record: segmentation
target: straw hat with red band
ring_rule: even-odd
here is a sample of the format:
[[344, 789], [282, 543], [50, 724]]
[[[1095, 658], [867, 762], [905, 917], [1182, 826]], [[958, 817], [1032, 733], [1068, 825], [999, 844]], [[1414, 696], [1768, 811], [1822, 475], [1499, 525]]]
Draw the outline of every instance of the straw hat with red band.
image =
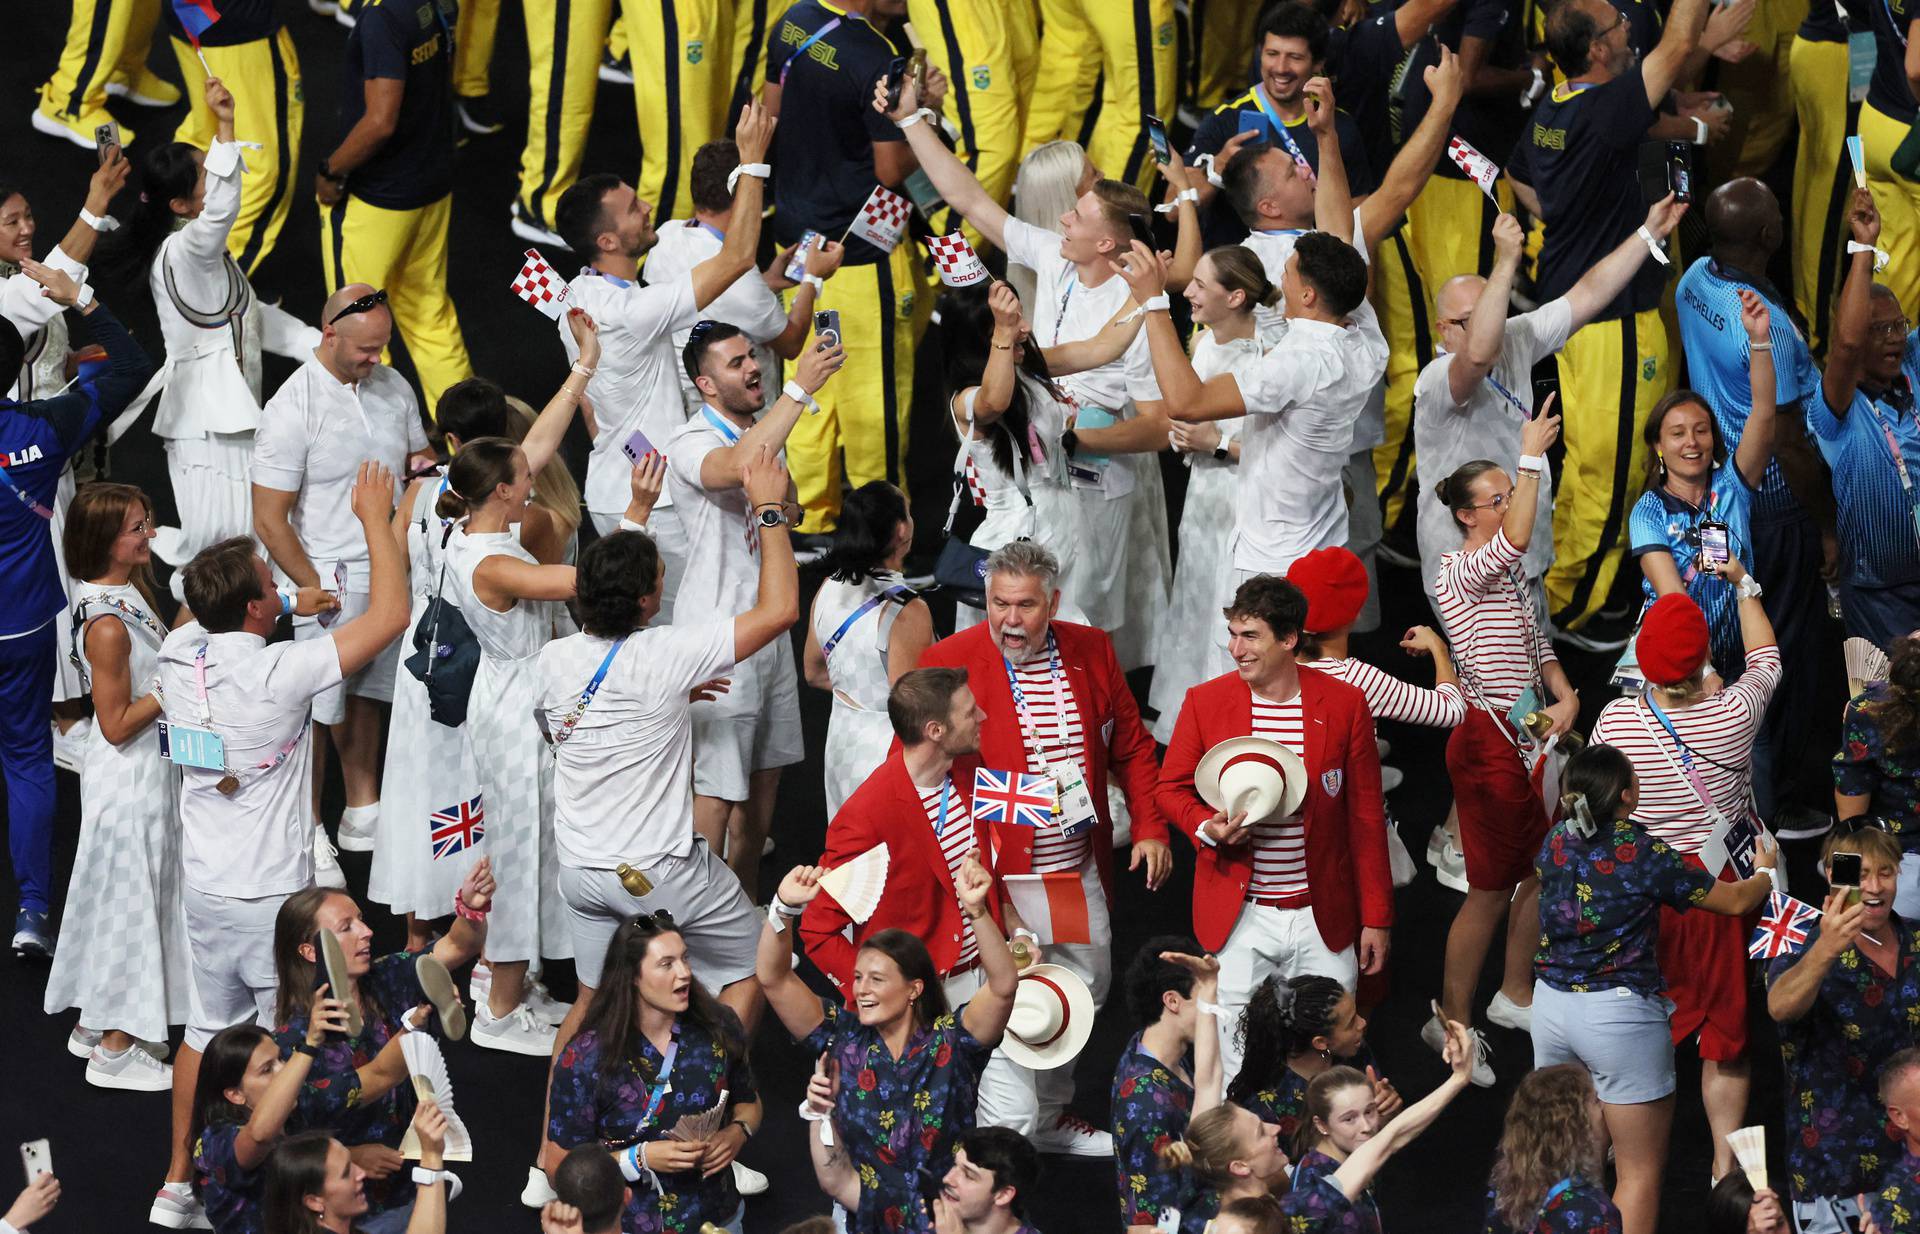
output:
[[1230, 817], [1244, 813], [1249, 823], [1288, 816], [1297, 811], [1307, 791], [1307, 772], [1302, 758], [1289, 748], [1269, 738], [1248, 736], [1225, 739], [1206, 752], [1195, 769], [1195, 787], [1204, 801]]
[[1364, 564], [1355, 554], [1340, 545], [1317, 549], [1296, 560], [1285, 577], [1300, 590], [1309, 602], [1304, 629], [1314, 633], [1323, 633], [1340, 629], [1356, 620], [1369, 594], [1369, 584]]
[[1040, 1071], [1074, 1060], [1089, 1040], [1096, 1011], [1090, 989], [1082, 978], [1063, 966], [1039, 963], [1020, 973], [1014, 1003], [1000, 1047], [1015, 1064]]
[[1638, 665], [1646, 680], [1655, 685], [1671, 685], [1688, 680], [1703, 667], [1709, 656], [1709, 628], [1703, 613], [1695, 601], [1681, 591], [1660, 596], [1644, 614], [1635, 642]]

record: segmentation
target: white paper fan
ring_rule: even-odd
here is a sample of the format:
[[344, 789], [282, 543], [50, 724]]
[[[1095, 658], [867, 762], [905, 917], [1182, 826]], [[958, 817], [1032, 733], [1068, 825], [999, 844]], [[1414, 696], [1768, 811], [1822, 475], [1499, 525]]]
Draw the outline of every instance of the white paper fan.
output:
[[[401, 1037], [401, 1047], [417, 1096], [422, 1100], [434, 1100], [448, 1121], [443, 1157], [447, 1161], [471, 1162], [473, 1158], [470, 1133], [454, 1108], [453, 1092], [444, 1057], [436, 1040], [430, 1034], [410, 1032]], [[422, 1153], [415, 1128], [409, 1123], [399, 1150], [404, 1159], [418, 1159]]]
[[889, 861], [888, 846], [883, 843], [824, 873], [819, 880], [820, 889], [831, 894], [854, 922], [865, 923], [876, 909], [885, 887]]
[[1765, 1189], [1768, 1185], [1765, 1136], [1765, 1129], [1761, 1126], [1751, 1126], [1734, 1130], [1726, 1137], [1735, 1154], [1737, 1161], [1755, 1191]]
[[1883, 650], [1865, 638], [1855, 636], [1846, 638], [1843, 644], [1843, 652], [1851, 696], [1858, 696], [1868, 685], [1887, 680], [1889, 675], [1889, 658]]

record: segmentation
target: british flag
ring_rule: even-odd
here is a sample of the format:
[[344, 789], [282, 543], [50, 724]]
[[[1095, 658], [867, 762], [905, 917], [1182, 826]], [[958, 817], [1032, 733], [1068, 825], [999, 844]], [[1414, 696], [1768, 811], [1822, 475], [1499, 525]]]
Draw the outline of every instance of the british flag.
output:
[[1774, 890], [1749, 946], [1750, 959], [1771, 959], [1783, 954], [1797, 954], [1807, 945], [1809, 928], [1821, 915], [1821, 911], [1804, 902]]
[[976, 770], [972, 808], [974, 817], [981, 822], [1037, 827], [1051, 822], [1055, 796], [1055, 785], [1048, 776], [980, 768]]
[[477, 795], [470, 800], [436, 810], [430, 817], [432, 856], [435, 860], [471, 849], [485, 837], [482, 797]]

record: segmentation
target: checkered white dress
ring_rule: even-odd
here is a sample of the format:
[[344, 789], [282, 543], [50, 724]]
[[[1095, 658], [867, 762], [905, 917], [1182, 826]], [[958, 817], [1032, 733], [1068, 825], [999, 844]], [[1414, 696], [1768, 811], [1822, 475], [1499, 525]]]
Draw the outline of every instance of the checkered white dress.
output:
[[400, 661], [396, 666], [377, 835], [369, 882], [369, 897], [396, 912], [437, 918], [450, 910], [451, 899], [475, 862], [490, 851], [486, 841], [434, 858], [432, 814], [479, 797], [489, 832], [493, 821], [484, 797], [467, 727], [451, 728], [431, 719], [425, 686], [408, 671], [403, 660], [412, 650], [411, 637], [440, 582], [445, 558], [442, 543], [447, 527], [432, 511], [445, 480], [423, 480], [416, 494], [407, 533], [412, 605]]
[[[892, 626], [905, 604], [887, 599], [859, 617], [836, 644], [827, 662], [833, 685], [833, 705], [826, 742], [824, 779], [828, 818], [837, 813], [843, 803], [885, 759], [894, 734], [886, 712], [889, 693], [888, 648]], [[853, 584], [827, 579], [816, 594], [812, 620], [814, 634], [823, 647], [850, 614], [871, 597], [901, 583], [901, 575], [891, 572]]]
[[[185, 1022], [188, 1012], [188, 947], [181, 898], [181, 850], [176, 812], [177, 772], [160, 757], [156, 731], [151, 726], [116, 747], [95, 728], [86, 747], [80, 776], [81, 829], [53, 965], [47, 984], [43, 1008], [50, 1014], [77, 1007], [82, 1025], [100, 1030], [117, 1029], [144, 1039], [164, 1039], [169, 1025]], [[136, 699], [154, 677], [163, 628], [135, 587], [81, 583], [75, 587], [75, 612], [85, 621], [118, 620], [127, 626], [131, 641], [129, 676]], [[131, 617], [110, 605], [109, 600], [127, 605]]]
[[467, 729], [485, 806], [487, 837], [497, 888], [485, 952], [490, 961], [509, 962], [572, 957], [571, 937], [557, 883], [558, 861], [553, 832], [554, 807], [553, 760], [532, 716], [539, 700], [536, 657], [551, 635], [552, 611], [546, 603], [521, 601], [502, 613], [489, 609], [473, 594], [473, 572], [486, 558], [504, 555], [534, 565], [539, 564], [511, 532], [473, 534], [457, 529], [448, 546], [447, 586], [484, 651], [469, 703]]

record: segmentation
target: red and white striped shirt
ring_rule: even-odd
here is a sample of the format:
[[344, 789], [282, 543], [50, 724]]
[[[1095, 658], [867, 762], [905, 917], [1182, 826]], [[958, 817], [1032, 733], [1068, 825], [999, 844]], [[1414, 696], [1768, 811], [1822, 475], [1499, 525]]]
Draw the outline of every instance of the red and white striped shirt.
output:
[[[1751, 757], [1756, 734], [1781, 675], [1782, 661], [1777, 645], [1749, 652], [1742, 676], [1713, 696], [1679, 709], [1661, 707], [1692, 755], [1693, 768], [1723, 816], [1738, 819], [1752, 811]], [[1706, 807], [1684, 773], [1672, 739], [1641, 697], [1621, 697], [1606, 703], [1592, 731], [1591, 741], [1619, 748], [1631, 761], [1639, 784], [1639, 800], [1632, 816], [1655, 836], [1683, 853], [1699, 852], [1711, 832]]]
[[[967, 796], [948, 780], [936, 788], [915, 787], [929, 824], [933, 827], [950, 874], [957, 889], [961, 869], [974, 843], [974, 833]], [[961, 943], [954, 968], [962, 968], [978, 957], [978, 944], [972, 921], [963, 910]], [[940, 829], [943, 789], [946, 797], [946, 814], [944, 831]]]
[[[1077, 765], [1091, 792], [1097, 791], [1085, 761], [1083, 722], [1064, 671], [1057, 681], [1051, 673], [1051, 657], [1043, 653], [1015, 667], [1014, 673], [1025, 702], [1031, 729], [1024, 718], [1021, 722], [1030, 773], [1047, 773], [1051, 763]], [[1057, 825], [1038, 827], [1034, 842], [1032, 872], [1037, 873], [1079, 869], [1091, 851], [1092, 827], [1067, 837]]]
[[1452, 683], [1442, 683], [1431, 689], [1414, 685], [1389, 674], [1365, 661], [1349, 657], [1321, 659], [1309, 662], [1304, 666], [1344, 681], [1361, 691], [1374, 721], [1384, 719], [1431, 727], [1453, 727], [1464, 721], [1467, 704], [1460, 688]]
[[[1303, 895], [1308, 892], [1305, 829], [1299, 812], [1280, 818], [1273, 818], [1256, 823], [1253, 833], [1253, 871], [1247, 895], [1262, 898]], [[1275, 740], [1304, 758], [1304, 719], [1298, 692], [1291, 700], [1277, 703], [1253, 692], [1251, 735]]]
[[1499, 716], [1510, 710], [1529, 686], [1537, 686], [1537, 666], [1558, 660], [1518, 566], [1524, 555], [1500, 529], [1487, 544], [1468, 552], [1465, 548], [1442, 554], [1435, 595], [1468, 699]]

